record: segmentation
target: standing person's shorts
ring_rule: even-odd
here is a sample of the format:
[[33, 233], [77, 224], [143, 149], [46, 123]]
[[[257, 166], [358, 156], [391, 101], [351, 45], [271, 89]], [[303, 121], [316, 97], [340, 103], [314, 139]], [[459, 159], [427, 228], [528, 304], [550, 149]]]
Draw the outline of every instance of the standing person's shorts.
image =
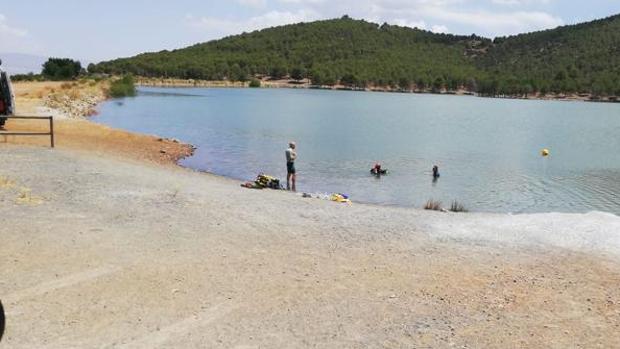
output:
[[290, 174], [296, 174], [295, 163], [293, 162], [287, 162], [287, 173]]

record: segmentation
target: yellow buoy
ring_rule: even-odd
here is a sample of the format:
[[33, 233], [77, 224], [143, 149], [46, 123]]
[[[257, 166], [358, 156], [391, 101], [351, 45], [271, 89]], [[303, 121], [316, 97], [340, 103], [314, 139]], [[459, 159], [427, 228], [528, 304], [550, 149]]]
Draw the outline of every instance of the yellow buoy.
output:
[[550, 154], [550, 153], [549, 149], [544, 149], [541, 151], [541, 155], [544, 157], [548, 157]]

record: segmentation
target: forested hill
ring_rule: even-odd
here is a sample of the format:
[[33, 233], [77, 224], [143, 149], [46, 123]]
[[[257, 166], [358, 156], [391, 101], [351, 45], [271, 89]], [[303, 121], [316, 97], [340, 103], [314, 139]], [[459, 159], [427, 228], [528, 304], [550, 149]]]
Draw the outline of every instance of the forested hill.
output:
[[439, 90], [463, 88], [485, 94], [523, 94], [535, 92], [578, 92], [605, 95], [620, 95], [620, 15], [588, 23], [539, 32], [492, 40], [476, 36], [456, 36], [385, 24], [379, 25], [346, 17], [339, 19], [296, 24], [262, 30], [230, 37], [177, 50], [143, 54], [135, 57], [120, 59], [89, 66], [89, 71], [117, 74], [128, 73], [150, 77], [168, 77], [211, 80], [244, 80], [260, 75], [276, 78], [289, 77], [295, 79], [309, 78], [316, 85], [331, 85], [339, 83], [356, 87], [377, 86]]
[[520, 86], [528, 90], [574, 92], [591, 92], [596, 95], [613, 95], [620, 96], [620, 15], [582, 24], [561, 27], [556, 29], [496, 39], [492, 48], [478, 60], [479, 67], [506, 84], [509, 90]]
[[463, 55], [470, 38], [439, 34], [408, 28], [385, 25], [381, 26], [363, 21], [353, 20], [346, 17], [340, 19], [290, 25], [234, 36], [179, 50], [145, 54], [132, 58], [98, 64], [96, 71], [111, 73], [130, 72], [141, 76], [172, 77], [217, 80], [225, 79], [240, 80], [256, 74], [267, 75], [278, 78], [289, 74], [307, 76], [317, 84], [334, 84], [340, 80], [347, 84], [364, 85], [369, 83], [379, 85], [397, 84], [402, 79], [429, 84], [439, 77], [447, 77], [462, 81], [479, 73], [472, 60]]

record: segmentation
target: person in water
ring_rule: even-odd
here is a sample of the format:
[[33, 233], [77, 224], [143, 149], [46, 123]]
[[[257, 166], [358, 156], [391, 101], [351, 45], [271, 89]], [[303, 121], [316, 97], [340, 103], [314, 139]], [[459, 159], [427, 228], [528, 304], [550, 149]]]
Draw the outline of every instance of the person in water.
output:
[[381, 174], [381, 164], [377, 162], [377, 164], [376, 162], [373, 168], [374, 173], [378, 175]]
[[439, 169], [437, 165], [435, 165], [434, 167], [433, 165], [432, 174], [434, 179], [438, 179], [440, 176]]
[[295, 142], [290, 142], [289, 147], [285, 152], [287, 164], [287, 190], [291, 190], [296, 192], [296, 175], [295, 160], [297, 159], [296, 146]]

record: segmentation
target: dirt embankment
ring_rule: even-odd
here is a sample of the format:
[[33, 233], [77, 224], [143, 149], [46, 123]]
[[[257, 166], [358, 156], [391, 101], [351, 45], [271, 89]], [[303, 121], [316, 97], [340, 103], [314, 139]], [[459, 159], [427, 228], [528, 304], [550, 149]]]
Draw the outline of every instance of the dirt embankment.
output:
[[[77, 82], [22, 82], [14, 84], [17, 115], [54, 116], [55, 143], [56, 147], [110, 154], [164, 164], [175, 164], [180, 159], [193, 154], [193, 147], [173, 140], [153, 136], [136, 134], [115, 129], [88, 121], [87, 117], [96, 112], [96, 105], [106, 99], [106, 91], [109, 85], [107, 81], [88, 80]], [[9, 120], [6, 126], [8, 131], [48, 132], [49, 128], [48, 122], [28, 120]], [[0, 142], [49, 146], [49, 138], [40, 136], [12, 136], [0, 135]]]
[[108, 80], [97, 81], [88, 79], [83, 80], [67, 82], [54, 82], [50, 81], [42, 82], [20, 82], [14, 83], [14, 92], [16, 99], [18, 115], [38, 115], [42, 114], [51, 115], [58, 119], [81, 119], [87, 116], [94, 114], [97, 104], [107, 99], [106, 92], [109, 86]]

